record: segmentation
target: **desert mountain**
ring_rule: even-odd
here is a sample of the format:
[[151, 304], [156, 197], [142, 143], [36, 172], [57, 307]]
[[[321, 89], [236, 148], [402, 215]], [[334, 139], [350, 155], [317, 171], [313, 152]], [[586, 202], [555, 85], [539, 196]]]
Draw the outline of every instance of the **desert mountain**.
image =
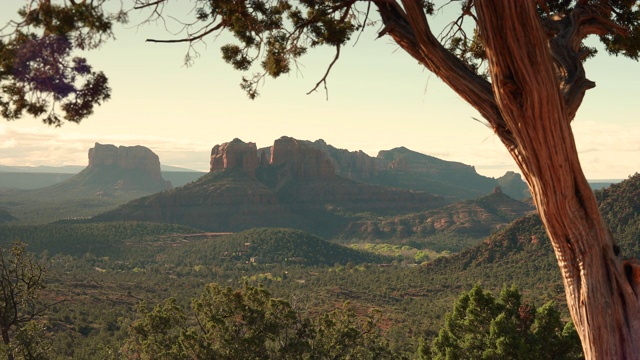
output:
[[89, 149], [88, 158], [88, 166], [75, 176], [62, 183], [55, 185], [52, 189], [79, 191], [97, 191], [111, 193], [133, 191], [139, 191], [149, 193], [156, 192], [172, 188], [171, 184], [163, 179], [161, 174], [159, 157], [149, 149], [143, 146], [133, 146], [129, 147], [123, 146], [105, 145], [96, 143], [94, 148]]
[[268, 151], [258, 151], [254, 143], [246, 143], [238, 139], [212, 147], [210, 161], [210, 172], [196, 181], [179, 188], [135, 200], [115, 210], [94, 217], [93, 221], [133, 220], [176, 223], [211, 231], [238, 231], [262, 226], [298, 228], [326, 236], [332, 236], [351, 222], [368, 216], [388, 214], [403, 214], [436, 208], [446, 205], [444, 198], [427, 193], [403, 189], [394, 189], [357, 182], [339, 175], [330, 157], [323, 151], [306, 143], [286, 136], [276, 140]]
[[[300, 141], [311, 147], [321, 150], [332, 164], [337, 175], [354, 180], [376, 185], [422, 191], [446, 197], [452, 202], [465, 199], [476, 198], [488, 194], [497, 186], [501, 186], [504, 193], [515, 199], [521, 199], [530, 197], [526, 183], [521, 179], [520, 175], [513, 172], [508, 172], [503, 176], [496, 179], [479, 175], [472, 166], [457, 162], [447, 161], [413, 151], [403, 147], [380, 151], [376, 157], [372, 157], [361, 151], [350, 151], [333, 147], [320, 139], [313, 142], [309, 141]], [[264, 148], [259, 150], [269, 157], [269, 148]]]
[[[162, 178], [158, 156], [149, 149], [143, 146], [121, 147], [96, 143], [88, 152], [88, 166], [77, 174], [59, 183], [41, 189], [5, 191], [0, 192], [0, 205], [20, 222], [41, 223], [69, 217], [83, 217], [90, 216], [109, 209], [132, 199], [171, 188], [171, 184]], [[47, 211], [56, 208], [55, 212]]]

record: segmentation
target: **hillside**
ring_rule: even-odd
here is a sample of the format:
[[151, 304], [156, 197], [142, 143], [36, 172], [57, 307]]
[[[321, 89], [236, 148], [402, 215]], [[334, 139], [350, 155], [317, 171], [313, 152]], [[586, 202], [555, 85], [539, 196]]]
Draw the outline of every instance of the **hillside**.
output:
[[382, 263], [391, 261], [393, 259], [353, 249], [336, 244], [328, 242], [316, 236], [302, 231], [282, 228], [256, 228], [250, 230], [193, 243], [183, 246], [166, 250], [163, 255], [168, 261], [175, 260], [185, 266], [218, 266], [226, 262], [240, 262], [258, 264], [273, 264], [315, 266], [331, 266], [338, 264]]
[[115, 262], [146, 264], [156, 263], [160, 257], [165, 264], [187, 268], [198, 265], [205, 266], [222, 266], [226, 264], [271, 264], [315, 266], [332, 266], [336, 264], [384, 263], [391, 262], [392, 258], [357, 250], [329, 242], [309, 233], [298, 230], [281, 228], [257, 228], [237, 233], [203, 233], [195, 229], [183, 226], [136, 222], [117, 222], [82, 224], [66, 222], [32, 226], [0, 226], [0, 245], [6, 245], [18, 239], [27, 243], [31, 252], [38, 253], [45, 251], [51, 255], [61, 254], [81, 257], [89, 255], [93, 257], [102, 258], [106, 257]]
[[[425, 275], [444, 274], [448, 282], [472, 284], [478, 281], [487, 282], [497, 286], [501, 283], [516, 282], [522, 289], [542, 295], [547, 292], [563, 302], [562, 286], [555, 256], [549, 240], [538, 216], [530, 215], [513, 222], [503, 230], [488, 238], [479, 245], [447, 258], [442, 258], [428, 265], [422, 270]], [[640, 257], [640, 193], [640, 174], [636, 174], [628, 179], [609, 188], [596, 191], [596, 195], [603, 216], [610, 226], [614, 238], [621, 249], [624, 258]], [[492, 274], [488, 278], [485, 274]]]
[[[423, 266], [390, 268], [382, 270], [344, 273], [328, 272], [315, 277], [301, 276], [315, 293], [322, 294], [325, 302], [354, 301], [365, 307], [383, 307], [390, 318], [399, 317], [400, 327], [405, 330], [409, 328], [420, 332], [428, 338], [435, 335], [446, 312], [451, 310], [451, 304], [463, 292], [467, 291], [477, 284], [482, 284], [483, 288], [497, 294], [504, 285], [515, 284], [527, 299], [538, 305], [553, 299], [567, 316], [564, 290], [557, 263], [552, 247], [539, 218], [535, 213], [519, 219], [492, 235], [476, 246], [447, 257], [441, 257]], [[640, 175], [637, 174], [619, 184], [597, 192], [601, 210], [611, 226], [613, 235], [620, 246], [624, 257], [640, 257]], [[627, 209], [618, 216], [615, 209]]]
[[430, 242], [424, 239], [435, 237], [443, 240], [442, 248], [434, 248], [430, 243], [430, 248], [437, 250], [447, 250], [458, 251], [462, 249], [455, 245], [455, 239], [473, 239], [477, 242], [522, 216], [535, 211], [533, 205], [513, 199], [502, 192], [498, 186], [491, 194], [475, 199], [463, 201], [440, 208], [406, 215], [384, 217], [373, 220], [353, 222], [340, 234], [340, 239], [389, 240], [414, 239], [414, 242]]
[[175, 238], [169, 237], [177, 234], [184, 236], [200, 232], [194, 229], [183, 226], [134, 222], [115, 222], [107, 223], [75, 224], [68, 221], [63, 221], [58, 223], [35, 225], [0, 225], [0, 244], [5, 245], [17, 240], [28, 243], [28, 250], [38, 254], [44, 251], [51, 255], [62, 254], [80, 257], [88, 253], [101, 257], [114, 257], [119, 260], [130, 260], [145, 261], [151, 258], [165, 246], [170, 246], [174, 244]]
[[[49, 265], [49, 279], [45, 293], [48, 300], [66, 300], [56, 305], [49, 315], [55, 347], [61, 358], [107, 358], [104, 354], [121, 346], [129, 325], [136, 316], [136, 306], [142, 299], [151, 307], [172, 296], [185, 309], [205, 285], [212, 282], [237, 288], [246, 283], [264, 286], [278, 298], [287, 299], [313, 314], [323, 314], [347, 304], [359, 315], [375, 311], [385, 338], [397, 349], [404, 350], [410, 359], [421, 337], [431, 339], [442, 324], [442, 318], [462, 292], [466, 292], [478, 283], [496, 295], [504, 284], [517, 284], [527, 301], [539, 306], [553, 298], [562, 309], [564, 298], [562, 285], [553, 252], [537, 217], [533, 215], [521, 218], [493, 234], [480, 244], [459, 254], [439, 258], [426, 265], [406, 266], [396, 259], [390, 264], [366, 264], [360, 255], [332, 245], [301, 231], [281, 229], [257, 229], [235, 234], [209, 234], [179, 226], [123, 222], [83, 224], [62, 223], [37, 226], [0, 226], [0, 235], [5, 243], [17, 237], [30, 240], [29, 249], [40, 253], [39, 257]], [[621, 184], [597, 193], [603, 215], [612, 225], [612, 231], [626, 255], [639, 255], [635, 247], [640, 237], [639, 189], [640, 175], [636, 175]], [[348, 258], [331, 258], [348, 254]]]

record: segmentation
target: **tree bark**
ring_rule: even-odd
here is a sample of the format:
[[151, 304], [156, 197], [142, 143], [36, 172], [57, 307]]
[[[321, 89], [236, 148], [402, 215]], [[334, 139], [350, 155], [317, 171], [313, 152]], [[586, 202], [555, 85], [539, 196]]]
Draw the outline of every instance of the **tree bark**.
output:
[[599, 212], [595, 198], [581, 168], [570, 124], [572, 120], [562, 96], [547, 41], [533, 2], [508, 0], [490, 1], [479, 0], [476, 4], [480, 33], [487, 52], [494, 95], [502, 115], [517, 145], [509, 150], [530, 187], [534, 200], [553, 246], [561, 272], [570, 313], [581, 338], [586, 359], [640, 359], [640, 317], [638, 297], [635, 292], [634, 285], [627, 277], [621, 260], [614, 250], [615, 245], [608, 229]]
[[632, 279], [640, 270], [622, 262], [610, 233], [598, 209], [596, 200], [581, 168], [570, 124], [586, 90], [593, 86], [582, 77], [577, 80], [582, 82], [569, 93], [564, 79], [558, 73], [547, 37], [533, 1], [495, 0], [474, 0], [479, 30], [487, 54], [491, 83], [472, 73], [461, 61], [444, 49], [431, 33], [420, 1], [402, 0], [402, 8], [395, 1], [375, 1], [385, 24], [383, 33], [388, 33], [406, 51], [439, 77], [480, 112], [503, 142], [523, 173], [554, 249], [562, 275], [569, 310], [581, 339], [586, 359], [640, 359], [640, 286]]

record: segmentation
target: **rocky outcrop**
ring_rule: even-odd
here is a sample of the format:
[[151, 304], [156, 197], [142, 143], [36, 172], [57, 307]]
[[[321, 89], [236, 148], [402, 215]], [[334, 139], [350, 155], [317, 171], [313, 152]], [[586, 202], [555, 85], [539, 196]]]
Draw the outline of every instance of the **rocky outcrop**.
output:
[[501, 177], [496, 179], [499, 184], [507, 194], [515, 198], [527, 198], [531, 197], [528, 186], [522, 179], [521, 175], [512, 171], [508, 171]]
[[478, 174], [473, 166], [457, 162], [447, 161], [413, 151], [403, 147], [380, 151], [376, 157], [372, 157], [361, 151], [350, 151], [333, 147], [321, 139], [312, 142], [284, 136], [276, 140], [272, 146], [257, 149], [254, 143], [245, 143], [238, 139], [214, 147], [211, 154], [210, 167], [211, 172], [229, 169], [238, 169], [254, 178], [258, 178], [275, 189], [279, 189], [293, 181], [322, 181], [339, 177], [375, 185], [420, 191], [443, 196], [452, 201], [475, 198], [488, 194], [497, 186], [501, 186], [506, 195], [519, 199], [527, 197], [526, 186], [518, 174], [510, 173], [499, 179], [486, 177]]
[[162, 178], [159, 157], [149, 149], [143, 146], [122, 146], [116, 147], [116, 145], [95, 143], [94, 147], [89, 149], [88, 156], [89, 164], [84, 170], [60, 185], [66, 185], [81, 182], [83, 186], [100, 187], [102, 192], [110, 189], [121, 190], [140, 190], [154, 192], [172, 188], [171, 183]]
[[89, 161], [88, 168], [95, 168], [103, 166], [114, 166], [120, 169], [129, 170], [137, 170], [143, 172], [148, 175], [151, 180], [162, 181], [161, 171], [159, 157], [149, 149], [143, 146], [122, 146], [116, 147], [116, 145], [95, 143], [94, 148], [89, 149], [88, 157]]
[[301, 180], [318, 180], [335, 178], [336, 174], [336, 169], [325, 152], [312, 146], [309, 142], [299, 140], [289, 137], [282, 137], [276, 140], [271, 148], [271, 156], [270, 165], [275, 167], [282, 166], [286, 167], [294, 179]]
[[229, 169], [238, 169], [251, 176], [251, 177], [255, 177], [258, 163], [257, 149], [255, 143], [246, 143], [237, 138], [229, 142], [214, 146], [211, 151], [210, 162], [210, 170], [211, 172]]
[[442, 172], [476, 172], [472, 166], [457, 162], [447, 161], [413, 151], [404, 147], [399, 147], [389, 150], [383, 150], [378, 153], [377, 158], [387, 162], [387, 168], [399, 171], [409, 171], [434, 174], [438, 174]]
[[315, 180], [330, 179], [336, 177], [336, 171], [329, 157], [322, 151], [312, 146], [310, 142], [299, 140], [289, 137], [283, 137], [276, 140], [270, 148], [257, 149], [254, 143], [246, 143], [237, 138], [230, 142], [216, 145], [212, 148], [210, 160], [210, 172], [225, 170], [238, 169], [254, 178], [258, 168], [270, 168], [278, 171], [279, 182], [286, 181], [293, 179], [300, 180]]
[[385, 163], [376, 158], [371, 157], [362, 151], [349, 151], [345, 149], [339, 149], [327, 144], [324, 140], [320, 139], [314, 142], [309, 144], [327, 154], [335, 169], [338, 175], [352, 179], [366, 179], [378, 175], [380, 169], [384, 168]]

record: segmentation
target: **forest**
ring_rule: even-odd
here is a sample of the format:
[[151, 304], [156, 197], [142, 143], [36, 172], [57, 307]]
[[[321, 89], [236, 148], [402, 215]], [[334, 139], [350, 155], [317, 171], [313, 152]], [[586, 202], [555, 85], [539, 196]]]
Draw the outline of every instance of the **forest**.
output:
[[[417, 237], [409, 239], [324, 239], [300, 230], [277, 228], [259, 228], [231, 234], [209, 233], [183, 226], [137, 222], [86, 223], [80, 220], [38, 225], [1, 225], [0, 230], [4, 268], [11, 270], [15, 247], [24, 242], [22, 257], [30, 259], [44, 271], [41, 286], [22, 310], [29, 320], [12, 325], [8, 331], [11, 341], [3, 348], [21, 358], [48, 358], [52, 359], [139, 358], [215, 358], [235, 359], [256, 354], [265, 359], [310, 358], [402, 359], [443, 358], [454, 350], [463, 358], [478, 358], [516, 350], [505, 358], [565, 358], [581, 358], [579, 340], [572, 329], [553, 252], [537, 214], [530, 214], [460, 250], [460, 244], [454, 240], [447, 250], [445, 237], [438, 242], [437, 251], [428, 247], [433, 243]], [[601, 210], [624, 252], [637, 255], [640, 230], [640, 174], [596, 192]], [[486, 327], [486, 334], [470, 330]], [[536, 347], [539, 342], [559, 345]], [[567, 350], [561, 357], [557, 349]], [[476, 314], [471, 319], [463, 313]]]

